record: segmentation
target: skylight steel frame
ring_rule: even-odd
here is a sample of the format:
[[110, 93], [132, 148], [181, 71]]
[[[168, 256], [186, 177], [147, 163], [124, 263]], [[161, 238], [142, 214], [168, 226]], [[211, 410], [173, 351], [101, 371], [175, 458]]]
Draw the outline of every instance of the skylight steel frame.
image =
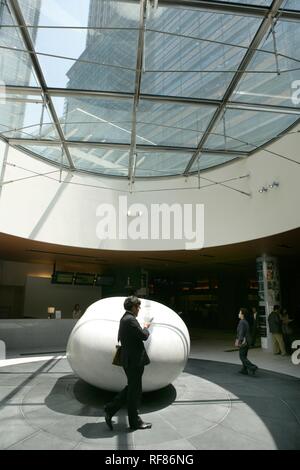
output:
[[133, 183], [136, 163], [137, 156], [136, 153], [136, 143], [137, 133], [136, 129], [137, 123], [137, 115], [141, 89], [142, 70], [143, 64], [144, 47], [145, 35], [145, 27], [147, 7], [148, 0], [140, 0], [140, 16], [139, 33], [137, 55], [136, 67], [135, 88], [132, 118], [131, 141], [129, 159], [128, 178], [131, 184]]
[[[52, 88], [48, 87], [48, 93], [52, 98], [56, 97], [93, 98], [119, 100], [127, 100], [134, 97], [134, 93], [124, 92], [111, 92], [88, 90], [84, 90], [56, 88]], [[185, 104], [195, 106], [209, 106], [218, 107], [222, 104], [222, 100], [202, 98], [193, 98], [172, 96], [154, 95], [140, 93], [140, 100], [145, 101], [152, 101], [158, 103], [181, 104]], [[300, 114], [300, 108], [268, 104], [263, 104], [240, 101], [228, 101], [226, 105], [226, 109], [242, 109], [256, 111], [263, 111], [287, 114]], [[41, 89], [36, 87], [29, 87], [9, 85], [6, 88], [7, 93], [24, 95], [41, 95]]]
[[[80, 141], [75, 140], [73, 141], [67, 141], [68, 147], [84, 147], [122, 150], [126, 151], [131, 149], [131, 144], [106, 142]], [[136, 152], [158, 153], [156, 152], [167, 153], [171, 152], [178, 153], [189, 153], [193, 154], [196, 148], [161, 145], [154, 146], [150, 145], [136, 144]], [[60, 141], [45, 139], [15, 138], [10, 138], [8, 142], [12, 145], [17, 145], [46, 146], [58, 146]], [[211, 149], [203, 149], [203, 153], [210, 153], [224, 155], [235, 155], [237, 156], [242, 155], [247, 156], [250, 152], [233, 150]]]
[[[135, 89], [134, 93], [68, 89], [48, 87], [45, 79], [28, 29], [31, 25], [26, 25], [18, 0], [7, 0], [7, 2], [31, 59], [33, 69], [38, 80], [40, 87], [6, 86], [7, 93], [34, 95], [41, 95], [48, 107], [51, 117], [60, 140], [8, 138], [2, 138], [14, 146], [31, 145], [60, 146], [66, 155], [70, 170], [76, 170], [68, 147], [88, 147], [129, 150], [128, 180], [133, 184], [136, 160], [135, 156], [136, 152], [162, 152], [191, 153], [192, 156], [183, 174], [184, 176], [188, 175], [199, 155], [203, 153], [237, 156], [245, 156], [253, 154], [257, 149], [248, 152], [223, 149], [214, 150], [205, 148], [206, 142], [216, 124], [226, 109], [233, 109], [269, 112], [300, 115], [300, 110], [292, 107], [229, 101], [236, 87], [245, 75], [245, 71], [256, 52], [263, 38], [276, 15], [280, 14], [281, 19], [296, 21], [300, 21], [300, 12], [280, 9], [285, 0], [273, 0], [271, 6], [260, 6], [241, 4], [225, 3], [221, 1], [197, 0], [159, 0], [159, 6], [190, 8], [213, 12], [245, 15], [261, 18], [262, 21], [228, 87], [222, 100], [141, 94], [142, 67], [144, 48], [144, 39], [147, 4], [148, 0], [128, 0], [132, 3], [140, 4], [140, 19], [136, 66]], [[133, 99], [131, 143], [125, 144], [109, 142], [73, 141], [66, 140], [52, 100], [53, 97], [64, 97], [70, 96], [81, 98], [128, 99]], [[153, 146], [137, 144], [136, 139], [137, 111], [139, 100], [151, 101], [159, 103], [183, 104], [197, 106], [212, 106], [217, 107], [196, 149], [187, 147], [157, 145]], [[275, 140], [279, 136], [275, 137], [259, 148]], [[296, 126], [297, 122], [289, 128]], [[26, 153], [32, 153], [29, 149]]]

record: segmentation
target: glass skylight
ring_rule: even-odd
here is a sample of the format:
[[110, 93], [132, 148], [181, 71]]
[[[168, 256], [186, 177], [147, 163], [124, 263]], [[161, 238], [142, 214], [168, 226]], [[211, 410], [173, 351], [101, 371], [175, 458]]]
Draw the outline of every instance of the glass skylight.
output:
[[295, 125], [300, 117], [299, 73], [300, 69], [300, 9], [298, 0], [284, 0], [278, 3], [271, 0], [213, 0], [190, 2], [148, 1], [94, 0], [8, 0], [0, 2], [0, 137], [29, 154], [51, 161], [59, 167], [128, 179], [185, 175], [230, 162], [237, 158], [245, 158]]

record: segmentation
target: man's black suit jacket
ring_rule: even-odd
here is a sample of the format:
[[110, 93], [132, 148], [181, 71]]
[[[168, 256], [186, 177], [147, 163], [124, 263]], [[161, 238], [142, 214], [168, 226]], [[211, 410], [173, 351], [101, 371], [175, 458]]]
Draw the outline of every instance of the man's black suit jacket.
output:
[[126, 311], [120, 321], [118, 336], [118, 339], [121, 343], [121, 360], [123, 367], [140, 367], [151, 363], [144, 347], [143, 341], [147, 340], [150, 334], [147, 328], [142, 329], [136, 318], [132, 312]]

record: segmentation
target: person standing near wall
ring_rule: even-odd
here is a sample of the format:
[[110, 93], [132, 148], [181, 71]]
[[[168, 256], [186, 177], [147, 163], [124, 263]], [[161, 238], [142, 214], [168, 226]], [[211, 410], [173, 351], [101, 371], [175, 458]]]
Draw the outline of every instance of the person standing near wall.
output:
[[280, 354], [280, 352], [282, 356], [286, 356], [286, 351], [282, 334], [282, 321], [280, 317], [280, 309], [279, 305], [275, 305], [273, 311], [269, 314], [268, 319], [269, 328], [272, 335], [273, 349], [273, 353], [276, 354]]
[[73, 319], [74, 319], [78, 320], [81, 316], [82, 311], [81, 313], [80, 305], [79, 304], [75, 304], [74, 309], [73, 307], [72, 315]]

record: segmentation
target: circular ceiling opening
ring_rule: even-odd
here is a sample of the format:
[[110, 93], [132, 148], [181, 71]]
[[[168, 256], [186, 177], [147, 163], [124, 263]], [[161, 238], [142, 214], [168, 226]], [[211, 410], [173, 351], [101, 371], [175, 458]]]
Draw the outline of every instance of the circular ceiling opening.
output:
[[105, 175], [130, 178], [188, 175], [249, 155], [283, 133], [299, 120], [299, 88], [297, 84], [300, 55], [300, 8], [297, 0], [257, 0], [188, 2], [152, 1], [76, 0], [14, 0], [0, 3], [1, 97], [0, 136], [14, 146], [66, 168]]

